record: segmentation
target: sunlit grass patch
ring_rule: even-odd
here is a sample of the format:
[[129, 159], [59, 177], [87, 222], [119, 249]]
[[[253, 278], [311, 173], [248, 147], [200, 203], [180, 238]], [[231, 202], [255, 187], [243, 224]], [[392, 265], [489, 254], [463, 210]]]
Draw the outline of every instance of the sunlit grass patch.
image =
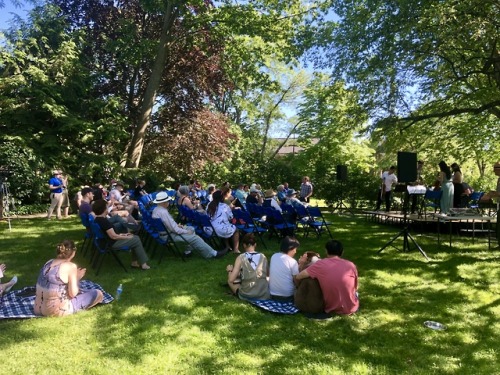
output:
[[[88, 268], [87, 277], [99, 283], [112, 294], [121, 282], [124, 288], [121, 300], [66, 318], [47, 318], [0, 322], [2, 333], [2, 369], [6, 373], [145, 374], [430, 374], [496, 374], [500, 365], [497, 347], [500, 334], [499, 261], [498, 250], [487, 250], [487, 243], [454, 237], [453, 247], [437, 246], [437, 238], [432, 232], [417, 238], [430, 258], [429, 262], [417, 251], [403, 252], [400, 240], [380, 254], [376, 253], [400, 228], [375, 224], [350, 216], [326, 215], [334, 224], [331, 232], [344, 243], [345, 257], [356, 264], [359, 272], [360, 311], [351, 317], [338, 316], [326, 321], [312, 321], [300, 315], [286, 316], [267, 313], [227, 294], [225, 265], [234, 262], [234, 254], [219, 260], [206, 260], [195, 256], [184, 262], [169, 255], [159, 264], [152, 259], [153, 270], [145, 272], [129, 269], [126, 274], [110, 257], [97, 278], [87, 259], [78, 253], [75, 262]], [[60, 222], [36, 219], [18, 221], [11, 232], [0, 229], [0, 262], [8, 262], [8, 271], [20, 275], [19, 286], [34, 285], [40, 268], [44, 262], [54, 256], [55, 244], [65, 238], [83, 241], [83, 228], [77, 219]], [[313, 250], [323, 255], [328, 236], [310, 237], [299, 236], [300, 251]], [[266, 239], [268, 251], [259, 242], [258, 249], [269, 257], [280, 248], [277, 238]], [[448, 326], [445, 331], [435, 331], [423, 326], [425, 320], [435, 320]], [[119, 254], [126, 265], [130, 259], [128, 254]], [[65, 356], [56, 348], [64, 348]]]

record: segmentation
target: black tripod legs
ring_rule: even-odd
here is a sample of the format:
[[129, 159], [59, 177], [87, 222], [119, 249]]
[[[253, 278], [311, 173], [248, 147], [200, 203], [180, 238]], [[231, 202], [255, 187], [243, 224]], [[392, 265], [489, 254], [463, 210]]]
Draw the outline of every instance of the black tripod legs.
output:
[[429, 259], [426, 254], [409, 232], [408, 227], [406, 227], [402, 230], [395, 236], [390, 240], [377, 252], [378, 254], [382, 252], [385, 248], [392, 244], [395, 240], [401, 236], [403, 236], [403, 251], [410, 251], [409, 239], [412, 241], [415, 246], [424, 257], [428, 260], [430, 260]]

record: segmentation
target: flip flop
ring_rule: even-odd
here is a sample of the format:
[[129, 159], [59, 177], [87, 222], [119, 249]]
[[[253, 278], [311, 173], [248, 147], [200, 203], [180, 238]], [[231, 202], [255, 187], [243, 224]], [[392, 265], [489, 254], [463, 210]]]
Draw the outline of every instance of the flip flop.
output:
[[18, 280], [17, 275], [13, 277], [13, 278], [8, 282], [12, 284], [6, 288], [5, 288], [4, 292], [7, 293], [8, 293], [17, 282]]
[[142, 268], [142, 266], [138, 265], [131, 265], [131, 268], [136, 269], [143, 270], [141, 271], [146, 271], [152, 268], [149, 265], [149, 268]]

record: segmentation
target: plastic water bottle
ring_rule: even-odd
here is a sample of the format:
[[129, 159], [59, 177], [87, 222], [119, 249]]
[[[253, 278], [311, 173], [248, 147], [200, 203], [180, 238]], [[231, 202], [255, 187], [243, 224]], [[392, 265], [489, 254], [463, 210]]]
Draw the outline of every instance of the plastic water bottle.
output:
[[123, 288], [122, 284], [119, 284], [118, 289], [117, 287], [115, 299], [118, 300], [120, 299], [123, 289]]

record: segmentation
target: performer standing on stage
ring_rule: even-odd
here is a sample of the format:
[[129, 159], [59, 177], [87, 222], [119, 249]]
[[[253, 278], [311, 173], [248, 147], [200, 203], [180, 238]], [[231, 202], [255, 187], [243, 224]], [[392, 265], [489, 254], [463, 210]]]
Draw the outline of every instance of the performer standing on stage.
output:
[[381, 187], [379, 191], [377, 203], [376, 211], [379, 211], [383, 200], [385, 197], [386, 210], [384, 211], [388, 212], [390, 211], [392, 190], [392, 185], [398, 182], [397, 176], [394, 174], [396, 170], [396, 166], [391, 166], [388, 171], [383, 172], [381, 176], [382, 182]]
[[[424, 185], [424, 180], [422, 174], [423, 167], [424, 165], [424, 161], [418, 159], [417, 164], [417, 178], [413, 185]], [[411, 209], [411, 213], [414, 214], [416, 213], [417, 201], [418, 196], [416, 195], [412, 195], [411, 200], [412, 198]]]
[[[500, 162], [496, 162], [494, 165], [494, 172], [495, 174], [498, 178], [497, 183], [496, 190], [489, 191], [488, 193], [484, 194], [480, 201], [489, 202], [490, 202], [494, 199], [500, 200]], [[500, 208], [497, 213], [497, 222], [496, 235], [499, 246], [500, 246], [500, 223], [498, 219], [500, 214]]]
[[454, 187], [452, 181], [452, 175], [450, 167], [444, 161], [440, 161], [438, 165], [439, 165], [440, 171], [438, 175], [438, 179], [441, 185], [441, 188], [443, 192], [441, 197], [440, 204], [440, 214], [447, 215], [453, 206], [454, 191]]

